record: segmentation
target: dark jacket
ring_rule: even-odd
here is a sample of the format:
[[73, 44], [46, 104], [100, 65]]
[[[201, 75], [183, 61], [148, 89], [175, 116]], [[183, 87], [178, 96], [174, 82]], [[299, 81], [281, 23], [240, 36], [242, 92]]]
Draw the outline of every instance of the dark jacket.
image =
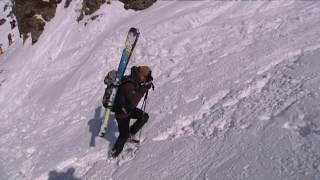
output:
[[139, 82], [139, 80], [137, 76], [138, 71], [138, 67], [132, 67], [131, 69], [131, 73], [130, 77], [126, 80], [124, 80], [122, 84], [118, 87], [118, 90], [114, 105], [113, 110], [116, 114], [125, 114], [129, 113], [132, 109], [136, 108], [141, 99], [143, 98], [146, 92], [150, 89], [151, 85], [151, 82], [147, 85], [142, 85], [142, 82]]

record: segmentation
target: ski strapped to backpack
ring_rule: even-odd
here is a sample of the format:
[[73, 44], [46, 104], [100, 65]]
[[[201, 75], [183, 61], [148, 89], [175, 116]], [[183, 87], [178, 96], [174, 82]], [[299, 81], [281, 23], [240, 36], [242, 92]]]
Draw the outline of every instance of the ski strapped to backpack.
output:
[[107, 75], [104, 80], [104, 83], [108, 86], [105, 89], [105, 91], [102, 102], [103, 106], [106, 108], [112, 107], [109, 102], [110, 102], [109, 100], [112, 94], [113, 88], [115, 88], [126, 82], [134, 82], [131, 78], [130, 76], [123, 76], [121, 80], [117, 82], [115, 79], [116, 73], [118, 71], [114, 70], [111, 70]]
[[106, 107], [104, 115], [104, 118], [100, 129], [99, 136], [102, 137], [105, 135], [110, 113], [114, 103], [118, 88], [118, 86], [123, 76], [133, 51], [138, 40], [140, 34], [138, 29], [136, 28], [130, 28], [125, 43], [125, 48], [123, 49], [119, 65], [117, 71], [110, 72], [110, 79], [113, 81], [108, 81], [109, 85], [109, 90], [107, 86], [106, 90], [110, 91], [108, 92], [109, 96], [108, 97], [104, 97], [103, 101], [103, 105]]

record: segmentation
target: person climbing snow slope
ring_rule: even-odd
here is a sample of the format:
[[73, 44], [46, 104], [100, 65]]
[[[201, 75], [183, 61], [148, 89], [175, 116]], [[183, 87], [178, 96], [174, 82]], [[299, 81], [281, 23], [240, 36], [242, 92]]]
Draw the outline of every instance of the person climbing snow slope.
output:
[[[145, 100], [149, 90], [152, 86], [153, 89], [153, 79], [151, 73], [152, 73], [151, 69], [147, 66], [141, 66], [137, 67], [135, 66], [131, 68], [131, 72], [130, 76], [125, 76], [122, 80], [121, 85], [119, 85], [118, 93], [117, 93], [113, 109], [118, 125], [119, 132], [119, 136], [113, 148], [109, 154], [113, 157], [117, 157], [121, 152], [128, 138], [132, 138], [145, 124], [149, 120], [149, 115], [144, 110], [144, 108], [140, 109], [137, 106], [141, 99], [145, 96]], [[137, 119], [134, 124], [130, 127], [130, 119]]]

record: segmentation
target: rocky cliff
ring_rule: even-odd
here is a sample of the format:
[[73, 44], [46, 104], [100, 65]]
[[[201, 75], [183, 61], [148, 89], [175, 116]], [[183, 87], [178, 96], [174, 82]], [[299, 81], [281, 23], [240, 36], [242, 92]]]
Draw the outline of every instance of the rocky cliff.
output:
[[44, 29], [45, 24], [49, 21], [54, 17], [56, 12], [57, 4], [61, 2], [61, 0], [49, 0], [45, 1], [37, 0], [13, 0], [13, 12], [16, 17], [20, 33], [20, 37], [24, 38], [24, 42], [28, 37], [28, 35], [30, 32], [32, 40], [32, 43], [35, 43], [37, 41]]
[[[50, 21], [55, 15], [57, 6], [63, 0], [12, 0], [13, 11], [12, 12], [16, 17], [20, 35], [23, 39], [23, 43], [31, 35], [33, 45], [36, 41], [37, 42], [44, 29], [46, 23]], [[97, 11], [103, 4], [108, 3], [112, 3], [111, 0], [83, 0], [81, 9], [79, 17], [78, 16], [77, 21], [81, 21], [86, 15], [90, 15]], [[143, 10], [151, 6], [157, 0], [119, 0], [124, 3], [124, 8], [127, 9], [139, 10]], [[64, 6], [67, 9], [72, 1], [72, 0], [66, 0]]]

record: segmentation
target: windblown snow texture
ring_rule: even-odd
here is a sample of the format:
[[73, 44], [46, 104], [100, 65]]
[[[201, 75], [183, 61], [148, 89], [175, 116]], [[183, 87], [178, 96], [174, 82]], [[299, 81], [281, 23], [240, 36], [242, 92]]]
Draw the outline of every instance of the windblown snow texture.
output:
[[[28, 40], [25, 45], [17, 41], [0, 58], [0, 180], [42, 180], [59, 178], [96, 180], [100, 179], [131, 180], [169, 179], [232, 180], [236, 179], [255, 180], [291, 180], [295, 179], [312, 180], [320, 179], [320, 80], [319, 76], [320, 62], [320, 3], [316, 1], [158, 1], [150, 8], [138, 12], [124, 10], [120, 2], [112, 1], [111, 5], [104, 4], [94, 15], [101, 15], [93, 22], [88, 17], [78, 24], [76, 20], [82, 1], [73, 0], [68, 9], [63, 9], [63, 2], [58, 6], [56, 16], [47, 25], [38, 42], [33, 47]], [[102, 118], [101, 100], [104, 90], [103, 78], [108, 71], [117, 67], [126, 34], [130, 26], [139, 28], [141, 35], [129, 65], [149, 65], [153, 72], [156, 91], [150, 92], [147, 110], [151, 117], [143, 131], [144, 141], [136, 153], [124, 153], [123, 159], [107, 162], [107, 152], [118, 135], [116, 121], [110, 121], [105, 139], [97, 137]], [[8, 24], [0, 27], [1, 41], [5, 41], [9, 29]], [[130, 144], [125, 148], [130, 149]]]

